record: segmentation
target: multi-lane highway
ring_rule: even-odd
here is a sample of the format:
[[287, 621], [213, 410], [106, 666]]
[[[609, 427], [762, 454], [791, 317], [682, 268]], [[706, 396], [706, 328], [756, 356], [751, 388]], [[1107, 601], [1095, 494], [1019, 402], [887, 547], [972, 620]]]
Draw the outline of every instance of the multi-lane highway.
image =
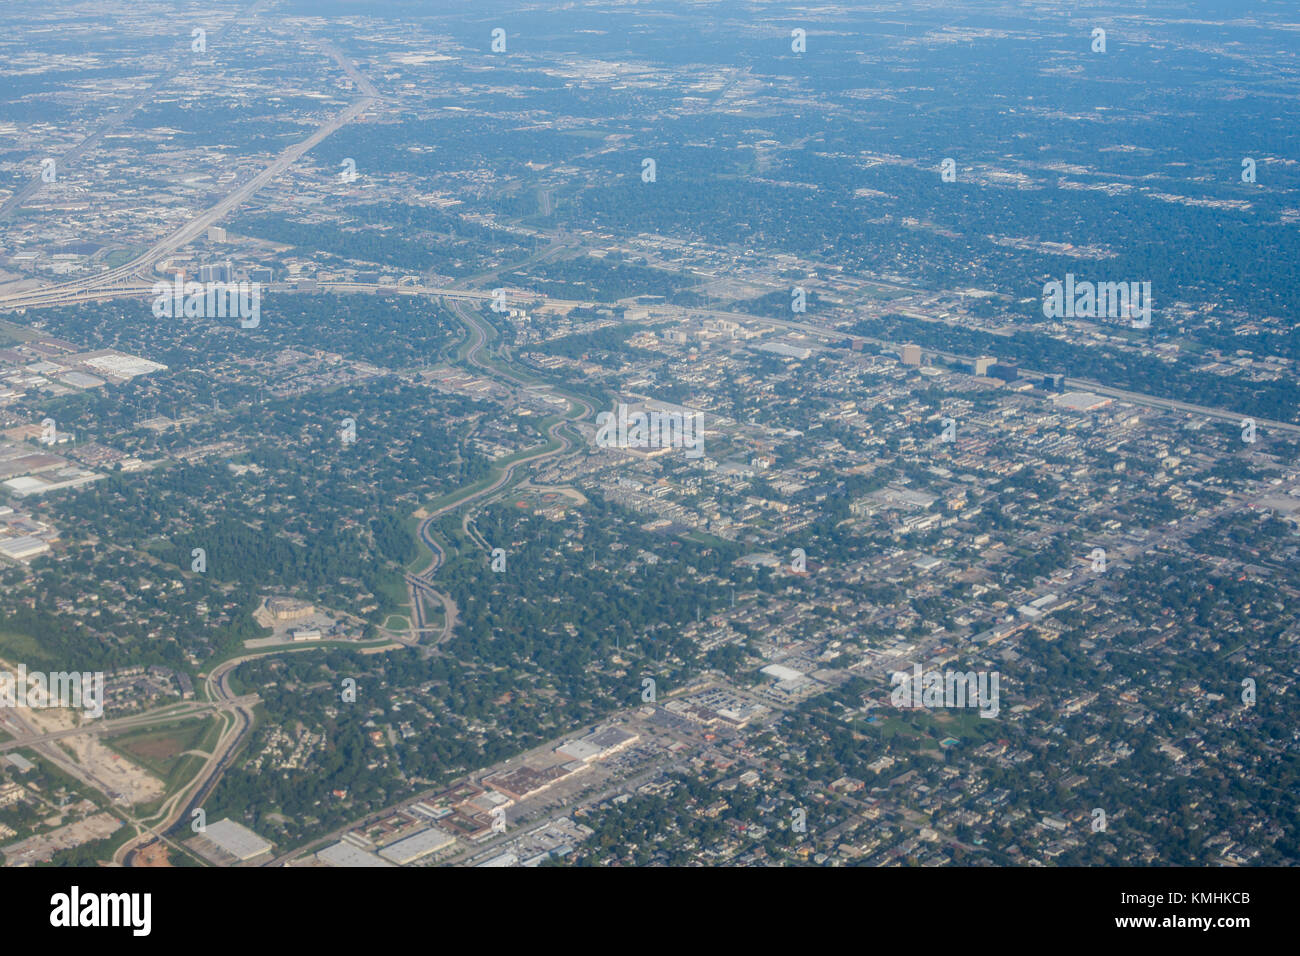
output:
[[92, 293], [129, 287], [138, 288], [141, 279], [148, 279], [154, 266], [198, 237], [287, 169], [318, 144], [378, 102], [378, 93], [370, 82], [332, 46], [321, 42], [321, 46], [338, 61], [360, 87], [362, 96], [346, 108], [328, 119], [307, 138], [284, 149], [270, 164], [204, 212], [156, 243], [140, 256], [121, 266], [89, 276], [33, 290], [15, 293], [0, 298], [1, 308], [20, 308], [83, 301]]
[[[1085, 390], [1140, 406], [1181, 412], [1239, 424], [1247, 416], [1233, 411], [1202, 406], [1114, 388], [1086, 379], [1073, 378], [1066, 376], [1065, 387]], [[827, 339], [845, 339], [851, 337], [846, 332], [812, 324], [728, 311], [692, 309], [693, 313], [740, 323], [765, 325]], [[1256, 426], [1300, 435], [1300, 425], [1255, 417]], [[970, 363], [974, 357], [927, 348], [923, 350], [953, 362]], [[901, 347], [901, 343], [856, 335], [852, 336], [882, 347], [895, 350]], [[1027, 376], [1041, 376], [1047, 373], [1022, 367], [1021, 372]], [[641, 321], [658, 321], [652, 317]]]
[[[236, 695], [230, 685], [230, 675], [241, 664], [270, 652], [239, 656], [220, 663], [207, 674], [203, 686], [206, 697], [229, 718], [229, 722], [224, 725], [216, 743], [197, 774], [187, 785], [170, 796], [155, 815], [137, 823], [138, 833], [122, 845], [114, 854], [114, 862], [121, 864], [139, 847], [155, 839], [164, 839], [163, 835], [204, 801], [246, 742], [254, 726], [254, 706], [261, 701], [255, 694]], [[278, 653], [307, 651], [309, 647], [277, 648]]]
[[207, 716], [219, 711], [230, 711], [241, 708], [251, 709], [261, 701], [256, 692], [227, 699], [209, 702], [192, 702], [114, 719], [85, 721], [79, 726], [56, 731], [23, 733], [0, 743], [0, 752], [30, 747], [34, 745], [76, 736], [109, 736], [155, 725]]
[[[140, 108], [153, 100], [160, 89], [172, 80], [177, 72], [191, 64], [187, 57], [192, 40], [187, 28], [182, 42], [187, 53], [169, 60], [176, 69], [160, 74], [129, 103], [106, 117], [93, 131], [65, 153], [56, 158], [56, 174], [61, 175], [97, 146], [106, 134], [116, 129]], [[0, 221], [7, 218], [42, 188], [44, 181], [38, 173], [0, 206]], [[268, 0], [258, 0], [242, 17], [235, 16], [207, 40], [216, 47], [226, 38], [231, 30], [240, 20], [256, 16], [268, 4]]]
[[[548, 442], [536, 451], [517, 458], [505, 467], [486, 485], [433, 510], [422, 519], [418, 527], [419, 540], [432, 552], [432, 562], [420, 572], [406, 575], [413, 615], [411, 643], [418, 641], [420, 633], [428, 630], [423, 602], [426, 597], [441, 603], [444, 609], [444, 626], [436, 644], [449, 639], [454, 627], [456, 605], [433, 586], [434, 577], [445, 560], [445, 552], [432, 533], [437, 519], [450, 512], [486, 501], [511, 484], [518, 469], [572, 451], [574, 443], [563, 431], [564, 426], [592, 415], [595, 410], [587, 400], [571, 396], [569, 412], [547, 429]], [[460, 292], [446, 297], [454, 314], [466, 325], [470, 338], [465, 360], [484, 374], [507, 382], [516, 387], [526, 387], [529, 383], [482, 359], [482, 354], [488, 340], [487, 324], [459, 300], [490, 298], [490, 294]]]

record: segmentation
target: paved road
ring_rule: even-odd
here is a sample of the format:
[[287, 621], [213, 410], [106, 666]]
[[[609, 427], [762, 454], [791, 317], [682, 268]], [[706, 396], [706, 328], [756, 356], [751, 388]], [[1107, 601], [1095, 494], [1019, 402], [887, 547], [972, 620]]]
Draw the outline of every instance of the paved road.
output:
[[121, 865], [143, 844], [158, 839], [165, 839], [164, 835], [193, 808], [198, 806], [215, 785], [250, 735], [254, 724], [253, 705], [238, 702], [252, 695], [236, 696], [229, 686], [229, 674], [244, 661], [263, 655], [252, 654], [231, 659], [217, 666], [208, 674], [204, 685], [209, 700], [230, 705], [231, 724], [223, 729], [211, 753], [194, 779], [166, 801], [155, 816], [141, 822], [137, 835], [126, 841], [114, 854], [113, 863]]
[[[420, 541], [433, 553], [432, 563], [418, 574], [406, 576], [414, 619], [412, 641], [418, 640], [418, 633], [427, 629], [422, 600], [426, 596], [443, 603], [445, 618], [443, 631], [436, 643], [443, 643], [451, 637], [455, 621], [454, 604], [433, 586], [434, 577], [445, 560], [445, 552], [433, 536], [433, 527], [439, 518], [448, 513], [486, 500], [511, 483], [517, 470], [523, 466], [532, 465], [549, 458], [570, 453], [574, 446], [573, 441], [560, 430], [566, 425], [594, 414], [594, 408], [586, 400], [576, 397], [572, 400], [582, 410], [577, 414], [570, 413], [547, 429], [548, 445], [510, 463], [489, 485], [430, 512], [420, 523], [417, 531]], [[483, 361], [481, 357], [488, 338], [487, 324], [464, 307], [462, 302], [448, 296], [453, 313], [465, 324], [470, 333], [470, 342], [466, 357], [467, 362], [488, 376], [506, 381], [518, 387], [527, 387], [530, 383]], [[483, 293], [473, 296], [462, 294], [466, 298], [491, 299], [491, 293]]]
[[[1200, 415], [1210, 418], [1238, 423], [1248, 416], [1228, 410], [1212, 408], [1109, 387], [1089, 380], [1067, 377], [1065, 381], [1066, 387], [1091, 391], [1138, 405]], [[692, 309], [692, 313], [698, 313], [737, 322], [764, 324], [773, 327], [796, 331], [825, 338], [842, 339], [850, 337], [848, 333], [835, 329], [804, 323], [726, 311]], [[1258, 427], [1300, 434], [1300, 425], [1258, 418], [1254, 418]], [[974, 357], [926, 348], [922, 350], [937, 355], [949, 361], [970, 363]], [[897, 349], [901, 344], [866, 336], [852, 335], [882, 347]], [[1044, 372], [1022, 367], [1021, 373], [1028, 376], [1043, 376]]]
[[0, 743], [0, 752], [28, 747], [55, 740], [84, 735], [103, 736], [124, 733], [133, 729], [209, 715], [218, 711], [228, 711], [242, 707], [255, 707], [262, 699], [254, 693], [216, 702], [196, 702], [113, 719], [88, 721], [77, 727], [45, 733], [28, 734]]
[[[59, 305], [151, 294], [153, 285], [136, 284], [110, 288], [89, 288], [75, 283], [0, 298], [0, 309], [14, 309], [37, 305]], [[1247, 416], [1240, 412], [1203, 406], [1110, 387], [1091, 380], [1066, 377], [1066, 387], [1086, 390], [1144, 407], [1175, 411], [1238, 424]], [[338, 282], [320, 284], [317, 289], [324, 291], [397, 294], [441, 298], [452, 301], [479, 302], [492, 300], [492, 293], [488, 291]], [[739, 322], [760, 324], [822, 337], [845, 338], [847, 333], [817, 325], [729, 311], [694, 309], [690, 312]], [[1300, 425], [1255, 417], [1257, 427], [1300, 435]], [[511, 300], [539, 299], [556, 306], [590, 306], [596, 303], [556, 299], [521, 293], [507, 298]], [[930, 349], [924, 349], [950, 361], [969, 362], [973, 357]], [[884, 348], [898, 349], [901, 343], [855, 335]], [[1021, 370], [1027, 375], [1042, 375], [1046, 373], [1026, 368]], [[642, 321], [661, 321], [654, 318]]]
[[[56, 174], [62, 177], [64, 170], [74, 167], [77, 161], [96, 147], [106, 134], [116, 129], [141, 107], [154, 100], [158, 91], [173, 79], [176, 72], [191, 66], [191, 37], [187, 29], [178, 55], [171, 59], [176, 68], [157, 76], [134, 100], [105, 118], [91, 133], [69, 150], [56, 158]], [[45, 185], [38, 172], [29, 182], [14, 193], [0, 208], [0, 221], [6, 219]], [[236, 15], [208, 40], [216, 47], [242, 17]], [[255, 16], [268, 4], [268, 0], [258, 0], [243, 17]]]
[[75, 300], [86, 293], [122, 285], [137, 285], [139, 279], [148, 277], [150, 269], [160, 261], [203, 234], [209, 226], [219, 221], [325, 139], [360, 115], [377, 101], [375, 96], [366, 95], [324, 122], [312, 135], [282, 151], [272, 163], [200, 215], [161, 240], [136, 259], [121, 266], [90, 276], [0, 298], [0, 307], [13, 308], [57, 304]]

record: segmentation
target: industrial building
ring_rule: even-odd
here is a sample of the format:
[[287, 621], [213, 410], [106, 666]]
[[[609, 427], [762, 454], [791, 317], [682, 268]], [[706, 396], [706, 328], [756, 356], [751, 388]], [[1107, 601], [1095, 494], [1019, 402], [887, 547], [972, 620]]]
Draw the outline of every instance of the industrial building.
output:
[[316, 860], [329, 866], [344, 867], [391, 867], [395, 865], [372, 852], [344, 839], [316, 853]]
[[250, 829], [228, 818], [224, 818], [218, 822], [208, 825], [200, 835], [200, 842], [208, 844], [230, 857], [240, 862], [247, 862], [271, 851], [273, 845]]
[[50, 547], [44, 539], [29, 535], [25, 535], [6, 539], [0, 539], [0, 555], [15, 561], [25, 561], [50, 552]]
[[399, 865], [406, 865], [447, 847], [455, 843], [455, 837], [436, 827], [429, 827], [379, 850], [379, 856]]

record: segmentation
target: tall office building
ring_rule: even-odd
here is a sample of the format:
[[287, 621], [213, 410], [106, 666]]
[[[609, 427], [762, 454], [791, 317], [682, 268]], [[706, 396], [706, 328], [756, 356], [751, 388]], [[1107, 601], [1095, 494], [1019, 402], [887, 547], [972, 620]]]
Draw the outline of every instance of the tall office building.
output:
[[901, 354], [902, 365], [920, 366], [921, 362], [922, 351], [920, 346], [915, 344], [906, 344], [902, 347]]
[[228, 283], [233, 281], [233, 265], [228, 261], [222, 264], [201, 265], [199, 272], [199, 281], [205, 283], [211, 282], [220, 283]]

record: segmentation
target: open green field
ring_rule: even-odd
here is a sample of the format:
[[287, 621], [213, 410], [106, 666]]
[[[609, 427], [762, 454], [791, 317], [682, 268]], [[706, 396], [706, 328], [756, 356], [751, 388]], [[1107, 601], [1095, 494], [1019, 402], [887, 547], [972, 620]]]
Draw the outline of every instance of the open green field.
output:
[[883, 718], [872, 724], [861, 721], [853, 723], [854, 729], [862, 733], [879, 735], [882, 739], [911, 738], [921, 750], [939, 750], [939, 741], [947, 737], [956, 738], [964, 748], [978, 745], [997, 736], [997, 722], [980, 716], [977, 708], [964, 709], [915, 711]]
[[379, 595], [388, 599], [394, 607], [405, 610], [409, 612], [409, 596], [406, 584], [401, 574], [386, 568], [377, 577], [377, 583], [376, 588]]
[[[558, 448], [562, 444], [557, 440], [548, 440], [545, 444], [534, 446], [521, 450], [494, 462], [488, 475], [479, 481], [443, 495], [435, 499], [426, 506], [429, 511], [436, 511], [459, 503], [494, 483], [507, 468], [523, 459], [532, 457]], [[555, 419], [549, 419], [541, 424], [549, 426]]]
[[7, 344], [16, 342], [29, 341], [41, 338], [39, 333], [20, 325], [0, 319], [0, 344]]
[[696, 530], [693, 530], [682, 536], [687, 540], [693, 541], [708, 547], [715, 547], [724, 546], [728, 543], [725, 540], [710, 534]]
[[103, 261], [111, 268], [116, 268], [132, 261], [147, 251], [146, 247], [128, 247], [121, 249], [115, 249], [105, 252]]
[[164, 726], [106, 738], [106, 744], [154, 773], [170, 785], [169, 777], [186, 762], [185, 751], [202, 749], [201, 745], [209, 736], [209, 731], [217, 724], [213, 718], [179, 721]]
[[10, 631], [0, 631], [0, 657], [13, 663], [25, 663], [30, 668], [40, 665], [54, 663], [53, 657], [46, 653], [37, 639], [27, 634]]

